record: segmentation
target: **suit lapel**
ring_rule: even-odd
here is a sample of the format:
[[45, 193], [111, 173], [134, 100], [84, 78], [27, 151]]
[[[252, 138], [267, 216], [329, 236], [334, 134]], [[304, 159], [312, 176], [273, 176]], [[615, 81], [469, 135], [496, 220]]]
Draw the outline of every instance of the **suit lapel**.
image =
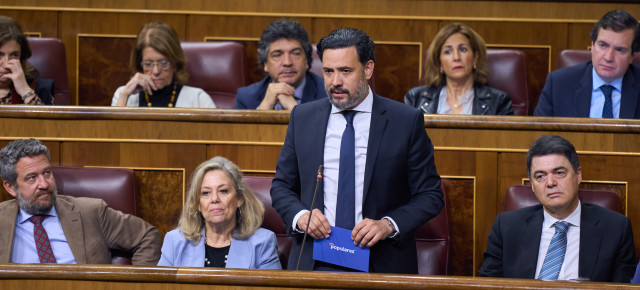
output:
[[537, 265], [541, 236], [543, 219], [542, 206], [540, 206], [540, 210], [538, 210], [526, 220], [526, 224], [521, 233], [519, 243], [521, 244], [520, 248], [522, 253], [522, 261], [517, 265], [520, 269], [521, 277], [530, 278], [535, 278], [535, 274]]
[[583, 75], [576, 90], [574, 94], [574, 100], [573, 105], [575, 106], [576, 114], [574, 115], [581, 117], [589, 117], [590, 113], [590, 110], [593, 84], [592, 75], [593, 66], [589, 63], [584, 71]]
[[602, 232], [597, 226], [599, 222], [599, 218], [592, 212], [591, 208], [582, 204], [581, 214], [580, 237], [579, 262], [579, 277], [591, 277], [595, 267], [600, 247]]
[[55, 202], [55, 206], [65, 237], [77, 263], [78, 264], [84, 264], [88, 263], [85, 251], [85, 243], [81, 218], [80, 213], [76, 210], [74, 205], [58, 197]]
[[313, 100], [316, 93], [316, 84], [312, 76], [310, 74], [312, 73], [309, 71], [307, 71], [305, 78], [306, 79], [306, 83], [303, 92], [301, 100], [301, 103], [305, 103]]
[[9, 202], [5, 204], [0, 210], [0, 217], [2, 217], [0, 220], [0, 263], [9, 263], [11, 259], [11, 253], [13, 238], [15, 230], [15, 226], [17, 218], [18, 210], [18, 206], [17, 201], [14, 199]]
[[386, 111], [386, 109], [381, 103], [377, 94], [373, 93], [373, 101], [371, 117], [371, 123], [370, 127], [366, 159], [364, 180], [363, 193], [363, 202], [366, 201], [367, 196], [372, 177], [380, 146], [382, 142], [384, 133], [388, 120], [384, 115]]
[[237, 240], [232, 238], [227, 261], [226, 268], [234, 268], [251, 269], [251, 263], [254, 259], [252, 256], [254, 253], [250, 247], [248, 240]]
[[[329, 117], [331, 113], [331, 103], [327, 100], [324, 101], [320, 101], [321, 103], [320, 109], [316, 111], [316, 115], [308, 120], [316, 124], [311, 124], [305, 127], [308, 128], [312, 128], [316, 127], [321, 129], [319, 132], [315, 133], [310, 132], [308, 135], [310, 139], [309, 145], [310, 147], [310, 151], [311, 166], [315, 166], [313, 171], [317, 170], [317, 166], [324, 163], [324, 152], [326, 135]], [[324, 188], [321, 184], [318, 189], [316, 200], [314, 207], [320, 209], [324, 214]], [[305, 119], [305, 116], [300, 117]], [[308, 82], [306, 86], [310, 85]]]
[[638, 80], [638, 76], [636, 75], [635, 64], [631, 64], [628, 69], [627, 73], [624, 75], [623, 80], [621, 96], [620, 111], [619, 118], [629, 119], [636, 118], [635, 114], [639, 95], [640, 95], [640, 89]]

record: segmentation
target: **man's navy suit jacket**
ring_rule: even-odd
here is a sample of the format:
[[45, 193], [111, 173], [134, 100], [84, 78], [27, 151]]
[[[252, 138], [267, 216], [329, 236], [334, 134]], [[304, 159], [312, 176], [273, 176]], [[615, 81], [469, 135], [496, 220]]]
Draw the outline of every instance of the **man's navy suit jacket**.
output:
[[[272, 81], [271, 77], [267, 76], [262, 80], [247, 86], [237, 89], [235, 109], [255, 109], [260, 105], [264, 98], [268, 86]], [[302, 96], [301, 103], [309, 102], [315, 100], [326, 98], [327, 96], [324, 86], [324, 80], [310, 71], [306, 71], [306, 82]]]
[[[589, 117], [593, 84], [592, 77], [592, 72], [593, 66], [591, 61], [580, 64], [560, 69], [552, 72], [548, 74], [547, 79], [536, 108], [534, 112], [534, 116], [578, 117]], [[637, 100], [640, 96], [640, 66], [632, 63], [623, 77], [620, 110], [620, 119], [629, 119], [640, 118], [640, 107]]]
[[[380, 219], [389, 215], [396, 223], [400, 232], [392, 239], [386, 239], [379, 242], [370, 249], [370, 271], [392, 273], [418, 273], [416, 247], [414, 232], [421, 225], [438, 214], [443, 206], [440, 178], [436, 171], [433, 155], [433, 147], [424, 127], [424, 115], [416, 109], [401, 103], [373, 94], [373, 103], [364, 177], [362, 218]], [[328, 98], [296, 106], [292, 111], [284, 145], [280, 153], [271, 190], [272, 204], [281, 216], [289, 232], [294, 235], [288, 269], [295, 269], [303, 238], [292, 229], [292, 223], [295, 215], [302, 210], [310, 209], [319, 165], [323, 165], [326, 129], [332, 106]], [[300, 270], [312, 270], [314, 265], [312, 257], [313, 249], [313, 238], [308, 238], [305, 245]], [[324, 211], [324, 193], [321, 183], [314, 207]]]
[[[630, 219], [618, 213], [592, 204], [582, 203], [581, 214], [579, 262], [579, 278], [587, 278], [591, 281], [617, 282], [628, 283], [635, 272], [635, 250]], [[487, 242], [487, 248], [484, 254], [484, 260], [479, 272], [479, 276], [514, 278], [534, 278], [536, 270], [544, 216], [542, 204], [517, 210], [504, 212], [497, 216]]]

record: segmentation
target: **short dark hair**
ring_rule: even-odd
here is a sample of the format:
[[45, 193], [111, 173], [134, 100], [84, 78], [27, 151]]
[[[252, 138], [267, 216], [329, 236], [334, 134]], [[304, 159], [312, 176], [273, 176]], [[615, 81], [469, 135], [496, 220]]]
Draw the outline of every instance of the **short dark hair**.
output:
[[329, 35], [322, 38], [317, 45], [317, 52], [322, 62], [324, 49], [340, 49], [355, 46], [360, 61], [364, 66], [370, 59], [375, 63], [376, 60], [374, 50], [375, 46], [374, 43], [364, 31], [352, 28], [343, 28], [332, 31]]
[[0, 150], [0, 176], [3, 180], [8, 182], [16, 188], [17, 182], [17, 178], [16, 165], [22, 157], [32, 157], [44, 154], [49, 161], [50, 155], [48, 148], [38, 140], [31, 138], [29, 139], [19, 139], [11, 142]]
[[31, 65], [26, 60], [32, 56], [32, 53], [29, 43], [20, 26], [17, 21], [10, 17], [0, 15], [0, 47], [12, 40], [16, 41], [20, 47], [20, 63], [27, 82], [30, 82], [39, 76], [39, 72]]
[[564, 138], [556, 135], [546, 135], [537, 139], [531, 146], [527, 154], [526, 160], [527, 166], [527, 173], [530, 178], [531, 176], [531, 163], [533, 157], [551, 154], [563, 154], [569, 161], [576, 173], [580, 165], [577, 153], [571, 142]]
[[307, 33], [303, 26], [296, 21], [290, 20], [276, 20], [278, 21], [271, 22], [264, 30], [258, 44], [258, 63], [263, 66], [268, 57], [269, 47], [272, 43], [280, 39], [290, 39], [297, 40], [303, 48], [307, 60], [308, 68], [310, 69], [312, 65], [312, 47]]
[[610, 29], [616, 32], [619, 32], [628, 29], [633, 29], [634, 33], [634, 38], [632, 44], [632, 51], [636, 52], [640, 51], [639, 36], [639, 23], [636, 18], [635, 18], [627, 12], [623, 10], [618, 9], [607, 12], [594, 26], [591, 32], [590, 36], [592, 41], [594, 42], [597, 40], [600, 29]]

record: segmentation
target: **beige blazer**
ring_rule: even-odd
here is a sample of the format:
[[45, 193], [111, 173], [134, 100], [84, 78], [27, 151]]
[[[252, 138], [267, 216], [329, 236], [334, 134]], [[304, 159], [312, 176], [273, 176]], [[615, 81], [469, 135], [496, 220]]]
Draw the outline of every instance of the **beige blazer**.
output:
[[[55, 203], [55, 207], [58, 214], [63, 231], [77, 264], [111, 264], [111, 249], [133, 253], [132, 261], [133, 265], [156, 265], [160, 257], [162, 240], [158, 230], [153, 226], [140, 218], [109, 208], [103, 200], [92, 198], [77, 198], [68, 196], [58, 195]], [[0, 203], [0, 263], [9, 263], [11, 258], [11, 252], [16, 221], [19, 208], [17, 200], [14, 199]]]

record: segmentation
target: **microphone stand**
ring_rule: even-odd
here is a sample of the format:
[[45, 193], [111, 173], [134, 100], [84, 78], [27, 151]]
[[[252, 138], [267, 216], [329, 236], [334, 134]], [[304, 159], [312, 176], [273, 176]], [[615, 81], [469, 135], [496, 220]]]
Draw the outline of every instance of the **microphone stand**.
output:
[[307, 236], [308, 236], [308, 231], [311, 219], [313, 212], [315, 202], [318, 189], [319, 189], [319, 184], [323, 177], [323, 169], [324, 169], [323, 165], [320, 165], [318, 169], [316, 183], [314, 192], [312, 198], [312, 200], [310, 208], [310, 214], [307, 222], [305, 231], [304, 232], [302, 244], [300, 252], [298, 258], [296, 268], [296, 272], [299, 268], [301, 258], [304, 248]]

